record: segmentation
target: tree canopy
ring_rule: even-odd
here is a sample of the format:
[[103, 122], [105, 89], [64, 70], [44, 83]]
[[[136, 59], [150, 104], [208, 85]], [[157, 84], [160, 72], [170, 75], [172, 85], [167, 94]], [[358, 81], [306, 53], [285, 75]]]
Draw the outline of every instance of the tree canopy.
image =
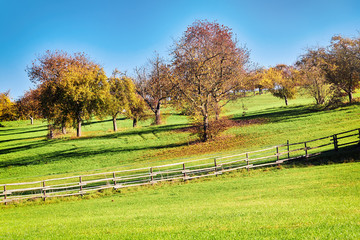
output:
[[77, 129], [77, 136], [81, 136], [81, 125], [83, 121], [91, 118], [93, 114], [102, 111], [106, 101], [109, 91], [109, 87], [106, 76], [103, 69], [97, 64], [91, 61], [88, 56], [83, 53], [77, 53], [70, 55], [65, 52], [57, 51], [54, 52], [49, 51], [35, 60], [27, 70], [29, 76], [32, 81], [37, 84], [40, 90], [40, 101], [43, 116], [50, 122], [57, 126], [64, 126], [69, 123]]
[[203, 120], [203, 133], [202, 140], [207, 141], [209, 137], [208, 131], [209, 123], [209, 117], [217, 111], [220, 112], [222, 106], [234, 95], [235, 91], [241, 84], [245, 71], [245, 65], [247, 64], [249, 55], [247, 49], [238, 47], [237, 43], [230, 28], [215, 22], [201, 21], [197, 21], [190, 25], [179, 40], [175, 42], [174, 47], [172, 52], [175, 77], [173, 81], [176, 86], [177, 92], [177, 96], [176, 100], [184, 102], [184, 106], [189, 106], [193, 113], [201, 115]]

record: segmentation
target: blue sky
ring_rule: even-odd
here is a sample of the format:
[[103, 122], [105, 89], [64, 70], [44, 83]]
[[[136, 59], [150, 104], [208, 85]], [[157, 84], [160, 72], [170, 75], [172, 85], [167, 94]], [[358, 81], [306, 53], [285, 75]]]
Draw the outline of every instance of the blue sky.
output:
[[13, 99], [18, 98], [32, 86], [24, 69], [37, 57], [47, 50], [63, 50], [69, 52], [85, 52], [96, 62], [102, 65], [109, 76], [115, 67], [132, 75], [134, 67], [144, 65], [155, 51], [167, 58], [174, 39], [179, 38], [189, 25], [198, 19], [214, 20], [231, 28], [241, 44], [245, 44], [251, 52], [251, 60], [267, 67], [280, 63], [293, 64], [306, 47], [323, 46], [328, 45], [332, 36], [336, 34], [352, 37], [359, 36], [360, 26], [360, 1], [352, 0], [327, 1], [307, 0], [289, 1], [231, 0], [206, 1], [186, 0], [171, 1], [153, 0], [144, 1], [102, 0], [63, 0], [59, 1], [51, 0], [42, 1], [32, 0], [0, 0], [0, 92], [10, 89]]

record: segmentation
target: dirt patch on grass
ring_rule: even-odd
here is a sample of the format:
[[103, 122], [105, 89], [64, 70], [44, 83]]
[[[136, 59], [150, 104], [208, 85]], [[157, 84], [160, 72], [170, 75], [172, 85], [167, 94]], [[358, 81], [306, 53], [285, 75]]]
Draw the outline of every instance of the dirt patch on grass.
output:
[[[265, 118], [245, 119], [235, 120], [224, 117], [219, 120], [218, 121], [218, 125], [219, 123], [224, 130], [225, 130], [232, 127], [238, 127], [257, 124], [262, 124], [268, 122], [269, 120]], [[186, 127], [173, 130], [176, 132], [190, 132], [192, 133], [196, 131], [199, 127], [198, 123], [193, 125], [188, 127]]]
[[[199, 127], [197, 124], [193, 126], [186, 127], [174, 130], [176, 132], [187, 132], [191, 133], [188, 142], [179, 147], [164, 150], [156, 154], [157, 159], [181, 158], [190, 156], [214, 153], [221, 151], [229, 151], [237, 149], [241, 146], [245, 146], [248, 144], [249, 138], [245, 138], [242, 136], [237, 136], [230, 134], [225, 134], [223, 133], [212, 139], [206, 142], [202, 142], [195, 136], [196, 132]], [[224, 130], [234, 127], [240, 127], [252, 125], [257, 124], [263, 124], [269, 121], [268, 119], [264, 118], [253, 119], [239, 120], [234, 120], [226, 118], [222, 118], [219, 122], [221, 124], [221, 128]]]

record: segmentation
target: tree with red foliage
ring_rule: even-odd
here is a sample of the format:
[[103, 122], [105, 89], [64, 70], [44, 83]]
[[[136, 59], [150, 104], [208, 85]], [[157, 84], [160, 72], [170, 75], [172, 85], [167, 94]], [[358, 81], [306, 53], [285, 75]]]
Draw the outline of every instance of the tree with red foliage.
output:
[[173, 82], [176, 86], [177, 96], [174, 100], [182, 102], [178, 106], [187, 106], [191, 111], [195, 115], [202, 117], [203, 133], [200, 140], [205, 141], [209, 140], [209, 117], [214, 114], [219, 114], [221, 109], [227, 102], [233, 98], [234, 94], [241, 84], [245, 76], [245, 67], [249, 59], [249, 53], [245, 47], [239, 47], [230, 28], [214, 22], [205, 21], [196, 21], [191, 25], [187, 29], [179, 40], [175, 42], [172, 53], [175, 76]]

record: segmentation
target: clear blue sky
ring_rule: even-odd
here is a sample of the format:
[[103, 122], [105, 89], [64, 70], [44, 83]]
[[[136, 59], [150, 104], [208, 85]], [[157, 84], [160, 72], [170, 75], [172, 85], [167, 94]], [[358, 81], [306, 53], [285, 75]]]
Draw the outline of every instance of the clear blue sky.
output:
[[144, 65], [156, 50], [162, 56], [167, 57], [173, 40], [179, 38], [189, 25], [198, 19], [216, 20], [220, 23], [232, 28], [241, 44], [246, 44], [251, 53], [251, 60], [267, 67], [280, 63], [293, 64], [299, 55], [303, 53], [305, 48], [319, 45], [323, 46], [328, 45], [331, 37], [335, 34], [341, 34], [348, 37], [358, 36], [360, 29], [360, 1], [356, 0], [321, 1], [313, 0], [262, 1], [252, 0], [241, 1], [221, 0], [216, 1], [210, 0], [199, 1], [193, 0], [178, 1], [145, 0], [141, 1], [103, 0], [43, 0], [0, 0], [0, 92], [10, 89], [12, 98], [16, 99], [32, 86], [24, 69], [36, 58], [47, 50], [63, 50], [69, 52], [85, 52], [95, 61], [103, 66], [109, 76], [115, 67], [132, 75], [134, 67]]

